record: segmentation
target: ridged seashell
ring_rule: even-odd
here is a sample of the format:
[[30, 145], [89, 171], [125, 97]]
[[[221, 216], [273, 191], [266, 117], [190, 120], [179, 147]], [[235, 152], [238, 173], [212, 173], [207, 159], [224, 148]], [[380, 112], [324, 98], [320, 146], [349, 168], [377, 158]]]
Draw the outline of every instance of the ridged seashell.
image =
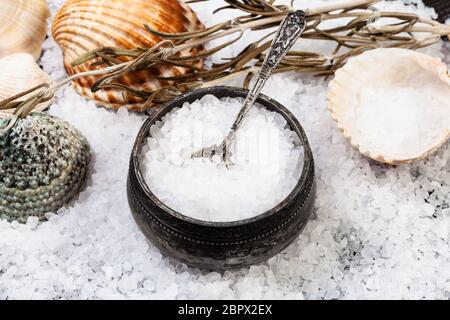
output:
[[342, 132], [361, 153], [377, 161], [392, 164], [407, 163], [424, 158], [436, 150], [450, 138], [450, 77], [446, 66], [440, 59], [405, 49], [384, 48], [366, 52], [349, 60], [347, 64], [336, 72], [335, 79], [331, 82], [328, 100], [329, 109]]
[[40, 56], [42, 48], [42, 44], [46, 37], [47, 31], [47, 20], [50, 15], [50, 13], [46, 0], [0, 0], [0, 58], [18, 52], [26, 52], [32, 54], [36, 60]]
[[[43, 83], [47, 83], [49, 84], [52, 82], [50, 78], [36, 63], [32, 55], [25, 53], [16, 53], [0, 59], [0, 101], [7, 99], [29, 89]], [[41, 111], [45, 109], [50, 105], [51, 101], [39, 104], [35, 109], [35, 111]], [[5, 110], [0, 110], [0, 118], [10, 115], [15, 109], [7, 109]], [[29, 96], [26, 96], [21, 99], [24, 100]]]
[[[55, 39], [63, 49], [65, 67], [69, 75], [95, 69], [86, 64], [75, 68], [70, 65], [72, 61], [88, 51], [102, 47], [117, 47], [126, 49], [151, 47], [162, 40], [145, 31], [144, 24], [148, 24], [152, 28], [162, 32], [173, 33], [193, 31], [204, 28], [195, 13], [186, 5], [176, 0], [83, 0], [68, 0], [57, 13], [52, 28], [52, 32]], [[143, 100], [126, 95], [120, 90], [103, 90], [92, 94], [91, 88], [97, 78], [90, 77], [77, 80], [73, 82], [75, 89], [83, 96], [95, 100], [98, 104], [111, 107], [115, 109], [125, 105], [132, 110], [142, 111]], [[186, 73], [186, 69], [179, 67], [161, 66], [145, 71], [132, 73], [118, 81], [139, 90], [153, 90], [170, 85], [171, 82], [156, 80], [153, 76], [178, 76]], [[198, 52], [200, 48], [181, 52], [182, 56], [187, 56]]]
[[[9, 221], [16, 220], [20, 222], [25, 222], [29, 216], [36, 216], [41, 220], [45, 218], [45, 213], [56, 211], [76, 196], [84, 185], [86, 179], [90, 157], [88, 142], [79, 131], [66, 122], [43, 113], [37, 112], [30, 114], [23, 119], [19, 119], [15, 126], [3, 136], [0, 136], [0, 218], [5, 218]], [[9, 119], [0, 120], [0, 129], [5, 127], [9, 123]]]

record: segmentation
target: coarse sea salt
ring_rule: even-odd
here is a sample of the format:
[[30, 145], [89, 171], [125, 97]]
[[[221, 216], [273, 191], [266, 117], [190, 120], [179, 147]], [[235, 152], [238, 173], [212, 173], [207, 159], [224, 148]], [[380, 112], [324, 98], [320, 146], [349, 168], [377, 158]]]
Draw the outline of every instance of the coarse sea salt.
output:
[[[61, 90], [51, 107], [50, 113], [70, 122], [88, 138], [93, 151], [92, 174], [86, 188], [72, 206], [60, 210], [57, 215], [49, 215], [49, 221], [41, 223], [31, 217], [26, 225], [0, 221], [0, 299], [299, 299], [450, 299], [450, 198], [450, 143], [425, 160], [394, 167], [377, 164], [369, 160], [352, 147], [338, 129], [327, 109], [327, 80], [303, 74], [274, 74], [263, 91], [283, 104], [299, 119], [307, 134], [314, 154], [317, 180], [317, 198], [314, 213], [299, 238], [282, 253], [259, 265], [222, 274], [193, 269], [164, 256], [154, 245], [147, 241], [134, 222], [127, 204], [126, 181], [132, 144], [145, 118], [122, 109], [117, 113], [98, 108], [75, 93], [71, 86]], [[62, 53], [51, 37], [50, 28], [40, 63], [54, 80], [65, 75]], [[239, 15], [238, 10], [226, 10], [211, 14], [218, 7], [227, 5], [223, 0], [216, 0], [191, 4], [206, 26], [210, 26]], [[374, 4], [378, 9], [386, 11], [406, 11], [430, 18], [435, 16], [434, 10], [426, 7], [418, 0], [416, 6], [406, 1], [384, 1]], [[250, 43], [258, 40], [254, 33], [246, 33], [241, 40], [213, 56], [216, 62], [240, 52]], [[298, 50], [330, 52], [335, 49], [335, 43], [301, 39]], [[450, 44], [442, 42], [419, 50], [450, 62]], [[295, 8], [309, 8], [340, 2], [344, 0], [312, 0], [294, 2]], [[48, 0], [53, 16], [66, 0]], [[277, 0], [277, 4], [291, 5], [291, 0]], [[240, 86], [243, 80], [239, 79], [226, 84]]]
[[219, 99], [210, 94], [191, 104], [187, 103], [167, 115], [158, 123], [151, 128], [147, 144], [144, 148], [141, 164], [149, 188], [158, 198], [175, 211], [196, 219], [217, 222], [228, 222], [251, 218], [272, 209], [287, 197], [299, 180], [303, 166], [303, 147], [297, 134], [290, 130], [285, 119], [279, 114], [257, 105], [251, 109], [231, 146], [231, 161], [234, 165], [227, 167], [217, 156], [212, 160], [201, 158], [191, 158], [192, 153], [210, 145], [221, 143], [242, 105], [242, 99], [234, 98]]
[[436, 98], [432, 91], [425, 88], [418, 90], [411, 85], [411, 87], [385, 88], [369, 89], [361, 92], [359, 98], [359, 107], [355, 113], [355, 121], [357, 127], [367, 143], [366, 147], [372, 150], [376, 150], [381, 154], [387, 154], [394, 158], [413, 157], [423, 153], [424, 149], [442, 139], [441, 136], [446, 135], [450, 120], [449, 103]]

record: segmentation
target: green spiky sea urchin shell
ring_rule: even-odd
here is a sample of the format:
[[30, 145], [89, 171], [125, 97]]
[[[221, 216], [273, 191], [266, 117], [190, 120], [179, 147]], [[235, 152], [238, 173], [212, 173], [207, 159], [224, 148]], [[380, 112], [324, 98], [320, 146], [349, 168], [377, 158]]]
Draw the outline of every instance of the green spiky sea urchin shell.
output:
[[[45, 214], [49, 212], [55, 212], [77, 195], [85, 184], [90, 160], [90, 154], [88, 142], [82, 134], [68, 123], [44, 113], [30, 113], [26, 118], [18, 120], [15, 126], [5, 135], [0, 137], [0, 217], [9, 221], [16, 220], [23, 223], [31, 216], [36, 216], [41, 220], [45, 219]], [[7, 125], [8, 121], [1, 121], [0, 127]]]

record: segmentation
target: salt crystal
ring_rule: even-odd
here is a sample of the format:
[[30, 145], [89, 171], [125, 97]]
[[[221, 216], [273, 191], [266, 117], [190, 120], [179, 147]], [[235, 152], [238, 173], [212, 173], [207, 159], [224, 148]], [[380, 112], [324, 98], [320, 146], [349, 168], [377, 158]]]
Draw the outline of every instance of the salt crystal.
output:
[[129, 276], [123, 276], [121, 280], [119, 282], [119, 289], [122, 293], [126, 293], [133, 290], [137, 288], [137, 280], [135, 275], [131, 275]]
[[35, 230], [37, 227], [39, 222], [39, 218], [37, 217], [28, 217], [27, 221], [26, 225], [27, 224], [31, 230]]

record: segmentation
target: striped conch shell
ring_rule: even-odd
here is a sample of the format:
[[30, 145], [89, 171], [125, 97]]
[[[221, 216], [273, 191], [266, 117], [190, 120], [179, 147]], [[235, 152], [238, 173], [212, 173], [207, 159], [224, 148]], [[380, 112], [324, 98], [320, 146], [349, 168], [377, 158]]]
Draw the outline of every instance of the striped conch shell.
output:
[[[150, 48], [162, 40], [145, 30], [145, 24], [158, 31], [168, 33], [190, 32], [204, 28], [194, 12], [185, 4], [176, 0], [68, 0], [57, 13], [52, 26], [52, 32], [55, 39], [64, 51], [64, 64], [69, 75], [100, 68], [85, 64], [72, 68], [71, 63], [77, 58], [88, 51], [102, 47], [113, 47], [125, 49], [144, 48]], [[108, 89], [92, 93], [91, 88], [98, 77], [85, 77], [74, 81], [73, 85], [77, 92], [86, 97], [95, 100], [98, 104], [115, 109], [125, 106], [131, 110], [142, 111], [144, 100], [125, 94], [122, 90]], [[131, 73], [119, 79], [119, 82], [135, 89], [152, 91], [170, 85], [172, 82], [157, 80], [154, 76], [177, 76], [187, 73], [185, 68], [169, 66], [156, 66], [148, 70]], [[198, 52], [200, 49], [190, 49], [181, 53], [184, 57]]]
[[[51, 84], [52, 82], [50, 78], [37, 64], [33, 56], [27, 53], [16, 53], [0, 59], [0, 101], [2, 101], [44, 83]], [[41, 111], [45, 109], [50, 105], [51, 101], [48, 101], [37, 105], [34, 111]], [[4, 110], [0, 110], [0, 119], [10, 115], [15, 109], [6, 109]], [[27, 95], [20, 100], [25, 100], [31, 95]]]
[[350, 59], [347, 64], [336, 72], [335, 78], [330, 84], [328, 107], [338, 126], [354, 147], [367, 156], [377, 161], [394, 165], [411, 162], [422, 159], [433, 153], [450, 138], [450, 77], [446, 64], [437, 58], [410, 50], [397, 48], [382, 48], [365, 52], [361, 55]]
[[47, 19], [50, 15], [49, 9], [45, 0], [0, 0], [0, 58], [18, 52], [26, 52], [32, 54], [36, 60], [40, 56], [42, 48], [42, 44], [46, 36], [47, 26]]

